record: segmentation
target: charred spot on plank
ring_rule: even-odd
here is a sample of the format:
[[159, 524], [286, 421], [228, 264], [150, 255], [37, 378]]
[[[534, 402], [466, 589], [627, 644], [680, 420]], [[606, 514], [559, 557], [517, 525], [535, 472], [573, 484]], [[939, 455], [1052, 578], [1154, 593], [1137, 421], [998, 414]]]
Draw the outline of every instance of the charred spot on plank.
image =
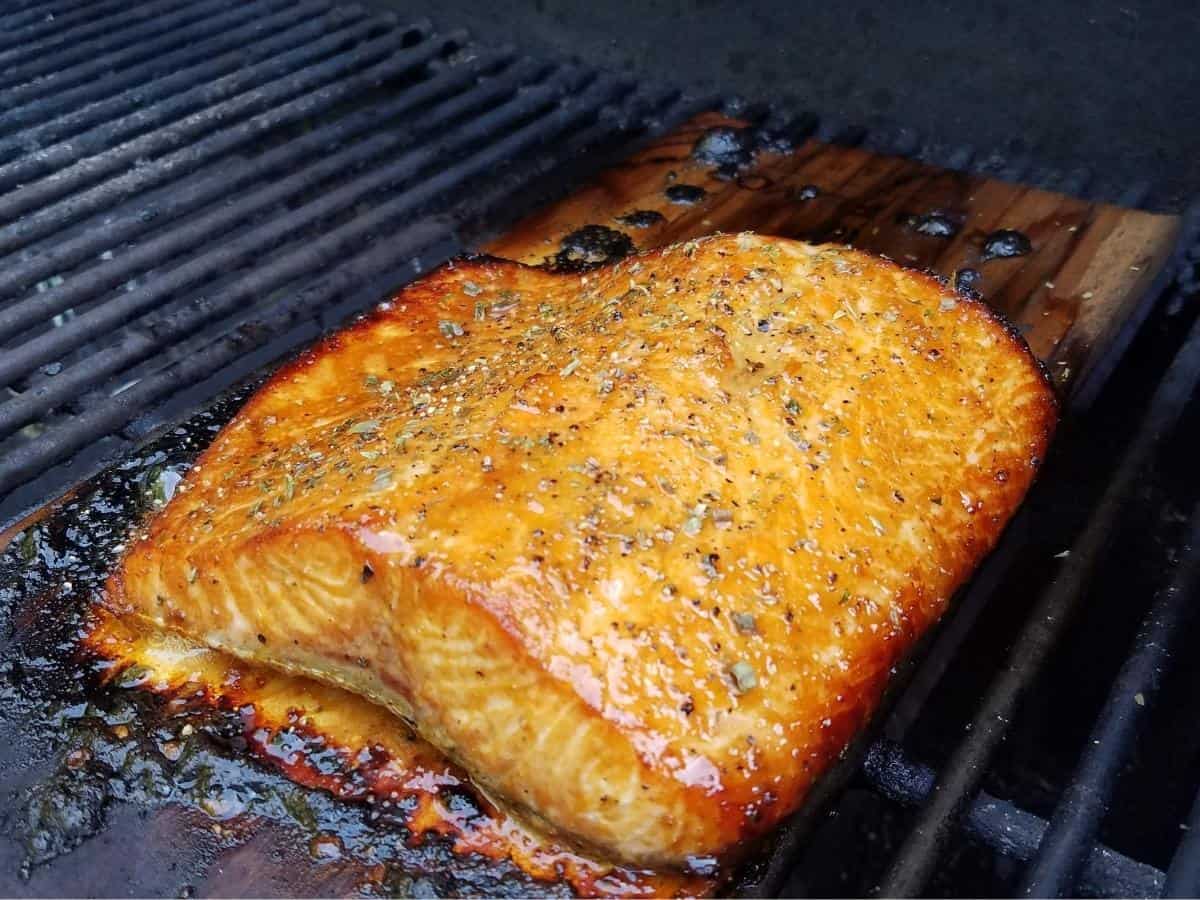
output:
[[964, 220], [962, 213], [938, 209], [922, 214], [904, 214], [899, 217], [899, 222], [908, 229], [926, 236], [948, 239], [954, 237], [960, 230]]
[[981, 260], [986, 262], [992, 259], [1021, 257], [1030, 254], [1033, 249], [1031, 241], [1023, 232], [1009, 229], [1000, 229], [989, 234], [984, 240], [981, 252]]
[[665, 195], [670, 202], [683, 205], [693, 205], [702, 201], [707, 195], [705, 189], [696, 185], [686, 184], [675, 184], [666, 188]]
[[964, 268], [956, 271], [954, 278], [954, 286], [957, 292], [973, 299], [978, 299], [980, 295], [980, 289], [982, 278], [981, 274], [978, 270], [971, 268]]
[[620, 259], [635, 252], [635, 245], [627, 234], [601, 225], [589, 224], [565, 236], [560, 243], [560, 250], [548, 261], [552, 269], [561, 272], [577, 272]]

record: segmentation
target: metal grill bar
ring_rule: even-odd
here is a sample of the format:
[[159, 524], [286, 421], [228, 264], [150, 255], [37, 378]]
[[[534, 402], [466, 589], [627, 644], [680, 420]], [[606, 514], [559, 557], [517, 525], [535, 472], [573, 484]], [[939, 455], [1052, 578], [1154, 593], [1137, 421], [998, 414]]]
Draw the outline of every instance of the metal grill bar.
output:
[[50, 21], [50, 17], [61, 17], [65, 14], [77, 9], [94, 4], [98, 0], [16, 0], [7, 6], [9, 11], [5, 13], [5, 21], [12, 17], [12, 23], [3, 26], [8, 30], [37, 22]]
[[1183, 836], [1168, 870], [1166, 883], [1162, 896], [1174, 898], [1200, 897], [1200, 794], [1198, 794], [1190, 813]]
[[[90, 127], [128, 113], [200, 82], [229, 73], [234, 67], [260, 58], [265, 50], [257, 40], [321, 14], [327, 7], [316, 1], [291, 5], [284, 0], [264, 0], [231, 8], [222, 0], [214, 0], [211, 7], [224, 13], [205, 15], [202, 21], [186, 29], [174, 29], [127, 52], [99, 58], [0, 94], [0, 102], [7, 108], [0, 115], [0, 133], [23, 132], [0, 143], [0, 161], [9, 162], [17, 151], [37, 149]], [[326, 22], [308, 24], [314, 36], [326, 27]], [[243, 47], [241, 55], [227, 52]], [[209, 10], [209, 3], [198, 8]]]
[[[9, 352], [0, 361], [0, 384], [7, 383], [78, 346], [213, 275], [253, 260], [301, 229], [349, 209], [362, 200], [403, 183], [442, 160], [496, 134], [548, 106], [572, 81], [564, 78], [559, 85], [533, 87], [443, 137], [435, 143], [410, 152], [374, 173], [365, 174], [281, 219], [271, 221], [167, 273], [146, 286], [123, 295]], [[186, 226], [144, 243], [127, 255], [128, 265], [110, 273], [101, 268], [102, 277], [75, 280], [62, 291], [69, 306], [82, 302], [99, 291], [126, 280], [131, 271], [170, 258], [184, 248], [202, 246], [260, 210], [267, 209], [342, 171], [353, 169], [452, 120], [513, 94], [535, 65], [517, 65], [506, 77], [487, 82], [415, 120], [407, 131], [388, 131], [320, 161], [308, 169], [256, 191], [234, 207], [220, 207]], [[80, 389], [192, 331], [211, 316], [227, 313], [272, 287], [257, 285], [253, 276], [210, 302], [184, 311], [168, 328], [126, 332], [119, 344], [92, 355], [38, 388], [0, 406], [0, 437], [77, 394]]]
[[[272, 333], [272, 322], [290, 323], [296, 315], [318, 309], [357, 282], [378, 273], [359, 266], [339, 265], [332, 275], [294, 295], [299, 302], [279, 304], [270, 315], [270, 320], [245, 327], [186, 357], [149, 377], [140, 380], [104, 403], [90, 408], [74, 420], [75, 427], [67, 434], [46, 435], [20, 447], [0, 461], [0, 494], [8, 490], [27, 476], [83, 447], [96, 437], [114, 432], [165, 396], [197, 382], [242, 356], [263, 342], [264, 332]], [[387, 263], [392, 266], [397, 259], [416, 255], [426, 248], [451, 236], [445, 225], [424, 222], [392, 237], [386, 248]]]
[[[130, 197], [179, 178], [203, 164], [261, 137], [270, 131], [323, 112], [384, 82], [409, 72], [464, 39], [460, 33], [439, 41], [430, 36], [426, 41], [408, 49], [398, 50], [381, 62], [340, 78], [331, 84], [270, 108], [265, 112], [189, 144], [174, 125], [144, 137], [171, 145], [183, 143], [181, 148], [146, 165], [107, 180], [93, 188], [80, 190], [83, 185], [59, 186], [56, 195], [73, 189], [79, 192], [0, 229], [0, 254], [10, 253], [85, 217], [103, 210]], [[351, 50], [319, 65], [323, 80], [331, 80], [332, 70], [353, 68], [358, 60]], [[124, 168], [134, 164], [142, 154], [125, 151]], [[7, 208], [8, 197], [0, 197], [0, 217], [17, 214]], [[274, 93], [300, 93], [277, 82]], [[216, 125], [224, 114], [213, 116], [211, 108], [204, 114]], [[37, 183], [54, 186], [57, 178]], [[312, 81], [312, 73], [304, 80]], [[81, 167], [86, 170], [89, 159]]]
[[[299, 274], [340, 261], [372, 236], [387, 232], [395, 221], [409, 215], [441, 194], [552, 138], [594, 114], [629, 88], [615, 81], [600, 79], [569, 105], [563, 105], [515, 130], [455, 165], [441, 165], [436, 173], [411, 190], [354, 219], [336, 231], [260, 268], [238, 284], [252, 286], [258, 297]], [[36, 472], [129, 421], [167, 393], [178, 388], [180, 364], [144, 379], [102, 404], [90, 405], [67, 425], [16, 448], [0, 460], [0, 494], [8, 491]], [[190, 356], [183, 366], [200, 379], [225, 364], [219, 353], [207, 352]], [[397, 248], [382, 245], [370, 251], [379, 261], [394, 264]], [[445, 153], [438, 148], [432, 160], [444, 162]], [[315, 265], [306, 265], [305, 259], [316, 259]]]
[[0, 35], [42, 21], [46, 21], [48, 16], [54, 16], [70, 9], [74, 5], [78, 5], [89, 0], [43, 0], [39, 2], [13, 2], [4, 13], [0, 13]]
[[166, 13], [132, 23], [128, 28], [107, 32], [97, 39], [70, 45], [59, 53], [37, 58], [25, 65], [4, 71], [2, 83], [8, 90], [0, 90], [0, 100], [6, 104], [15, 102], [6, 95], [26, 93], [43, 94], [74, 84], [87, 77], [86, 72], [100, 75], [117, 67], [126, 59], [141, 60], [149, 55], [148, 45], [156, 39], [169, 40], [183, 28], [203, 21], [205, 17], [221, 9], [216, 3], [208, 5], [193, 2], [179, 9], [169, 9]]
[[[402, 51], [410, 36], [393, 30], [369, 40], [372, 34], [387, 26], [385, 18], [375, 17], [349, 26], [190, 91], [0, 167], [0, 191], [25, 183], [25, 187], [11, 191], [0, 203], [0, 215], [14, 216], [36, 209], [111, 174], [194, 141], [230, 121], [268, 109], [303, 92], [333, 80], [366, 63], [376, 62], [390, 53]], [[150, 126], [157, 130], [132, 138]], [[346, 50], [349, 44], [365, 40], [363, 44]], [[197, 106], [203, 107], [200, 112], [186, 113]]]
[[[538, 87], [459, 128], [434, 145], [421, 147], [404, 155], [382, 169], [360, 177], [279, 220], [266, 223], [222, 248], [226, 255], [218, 259], [205, 257], [177, 268], [143, 288], [130, 292], [9, 352], [0, 362], [0, 384], [8, 383], [38, 365], [59, 356], [210, 275], [253, 258], [275, 246], [297, 230], [348, 209], [375, 192], [390, 189], [446, 155], [454, 153], [551, 104], [557, 91], [548, 87]], [[219, 234], [251, 213], [293, 196], [350, 165], [363, 162], [404, 141], [403, 134], [382, 134], [252, 195], [249, 208], [217, 209], [183, 233], [173, 232], [139, 247], [128, 256], [140, 265], [167, 258], [165, 251], [173, 253], [208, 234]], [[487, 85], [479, 94], [469, 94], [435, 111], [418, 123], [419, 130], [426, 130], [512, 90], [509, 85]], [[66, 308], [94, 296], [94, 280], [82, 279], [76, 284], [65, 286], [52, 305]], [[101, 275], [103, 288], [120, 282]]]
[[[510, 166], [506, 176], [478, 189], [473, 184], [469, 203], [456, 205], [454, 219], [459, 228], [472, 219], [493, 223], [496, 212], [502, 209], [504, 217], [511, 217], [511, 210], [520, 203], [532, 180], [536, 178], [539, 185], [552, 184], [561, 174], [574, 182], [577, 178], [578, 154], [586, 153], [591, 165], [601, 165], [607, 145], [609, 152], [617, 148], [626, 148], [631, 129], [644, 129], [651, 118], [660, 126], [663, 120], [675, 125], [704, 108], [712, 108], [715, 101], [701, 103], [690, 97], [676, 102], [677, 92], [664, 92], [646, 96], [638, 94], [619, 100], [619, 104], [602, 108], [594, 123], [556, 139], [539, 155], [532, 157], [527, 149]], [[279, 301], [286, 310], [295, 306], [298, 312], [289, 316], [298, 319], [306, 303], [310, 314], [319, 305], [305, 300], [310, 290], [306, 288], [293, 297]], [[172, 351], [174, 358], [184, 358], [196, 352], [206, 353], [210, 350], [202, 338], [176, 344]], [[252, 330], [268, 334], [274, 326], [276, 305], [272, 304], [265, 314], [267, 319], [254, 318]], [[378, 244], [362, 258], [376, 257], [381, 267], [390, 256], [395, 263], [394, 247]], [[340, 323], [346, 313], [335, 313], [331, 318], [321, 314], [322, 327]], [[462, 252], [457, 240], [445, 250], [445, 256]], [[140, 423], [132, 433], [142, 435], [147, 427]], [[375, 296], [387, 292], [387, 285], [378, 288]], [[257, 345], [245, 347], [245, 352], [257, 352]], [[97, 401], [105, 401], [108, 397], [98, 396]]]
[[1094, 178], [1094, 173], [1089, 169], [1081, 167], [1067, 171], [1054, 189], [1074, 196], [1083, 196]]
[[[1048, 826], [1045, 820], [1008, 802], [981, 791], [972, 800], [963, 815], [962, 824], [965, 831], [982, 844], [1016, 860], [1027, 861], [1033, 857]], [[1134, 897], [1158, 897], [1165, 880], [1164, 874], [1152, 866], [1141, 863], [1100, 844], [1090, 842], [1085, 845], [1079, 879], [1080, 891], [1090, 896]], [[864, 773], [875, 789], [890, 799], [907, 806], [917, 806], [927, 798], [936, 780], [933, 769], [909, 761], [899, 746], [889, 741], [879, 741], [869, 750], [863, 766]]]
[[[24, 41], [0, 53], [0, 87], [13, 85], [73, 64], [103, 49], [118, 49], [147, 31], [155, 33], [155, 19], [186, 2], [186, 0], [155, 0], [144, 4], [127, 5], [107, 17], [89, 16], [79, 28], [66, 32], [56, 27], [54, 33], [42, 40]], [[148, 22], [144, 29], [125, 28]]]
[[1024, 896], [1055, 897], [1072, 894], [1075, 880], [1106, 813], [1118, 775], [1134, 747], [1140, 725], [1154, 699], [1162, 677], [1171, 658], [1175, 643], [1183, 636], [1200, 581], [1200, 507], [1193, 512], [1189, 538], [1183, 549], [1184, 561], [1168, 585], [1160, 593], [1135, 638], [1133, 651], [1119, 672], [1086, 748], [1077, 772], [1062, 797], [1020, 890]]
[[[187, 185], [155, 204], [153, 218], [133, 213], [108, 221], [104, 229], [89, 230], [67, 241], [55, 241], [36, 255], [0, 271], [0, 296], [33, 287], [36, 283], [132, 239], [171, 220], [312, 160], [409, 110], [454, 91], [509, 57], [508, 52], [484, 53], [467, 65], [448, 69], [432, 79], [403, 92], [397, 99], [374, 105], [275, 147], [230, 173], [218, 173]], [[181, 234], [169, 231], [156, 240], [155, 251], [162, 250], [164, 257], [146, 252], [143, 244], [131, 249], [99, 269], [72, 278], [69, 286], [40, 294], [0, 312], [0, 341], [129, 278], [133, 273], [177, 253], [180, 247], [194, 246], [224, 232], [258, 208], [289, 196], [288, 181], [280, 181], [264, 191], [242, 198], [238, 205], [216, 211], [210, 229], [193, 222]], [[378, 135], [376, 142], [407, 141], [421, 135], [422, 119], [402, 131]], [[541, 68], [527, 62], [505, 76], [505, 84], [523, 76], [533, 79]], [[361, 151], [356, 163], [370, 158]], [[263, 204], [253, 202], [263, 196]]]
[[1127, 499], [1134, 490], [1143, 471], [1176, 424], [1200, 379], [1200, 322], [1196, 323], [1156, 392], [1109, 485], [1082, 534], [1075, 541], [1058, 574], [1032, 612], [1006, 664], [973, 717], [966, 738], [957, 746], [878, 891], [885, 896], [916, 896], [928, 880], [942, 843], [961, 817], [1011, 719], [1021, 695], [1034, 678], [1081, 597]]
[[33, 41], [39, 41], [47, 36], [60, 36], [79, 24], [86, 27], [88, 23], [111, 12], [118, 12], [128, 5], [119, 0], [101, 0], [97, 2], [87, 0], [57, 14], [40, 15], [28, 23], [17, 27], [3, 35], [4, 40], [0, 41], [0, 52], [7, 53], [13, 48], [19, 48]]

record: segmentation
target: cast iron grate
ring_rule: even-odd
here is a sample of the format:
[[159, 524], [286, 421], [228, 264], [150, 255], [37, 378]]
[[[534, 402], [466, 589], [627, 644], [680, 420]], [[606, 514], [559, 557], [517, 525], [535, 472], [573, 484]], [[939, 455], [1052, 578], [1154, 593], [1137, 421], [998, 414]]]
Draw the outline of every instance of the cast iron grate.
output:
[[[703, 99], [638, 86], [573, 63], [530, 59], [470, 42], [465, 34], [321, 0], [162, 0], [131, 7], [111, 0], [26, 0], [0, 12], [0, 416], [0, 522], [44, 501], [247, 374], [272, 362], [527, 208], [638, 138], [707, 105]], [[1142, 397], [1146, 411], [1124, 427], [1132, 439], [1099, 464], [1097, 486], [1075, 519], [1043, 514], [1053, 495], [1010, 531], [1030, 529], [1070, 547], [1065, 560], [1012, 615], [1009, 658], [975, 680], [980, 690], [965, 707], [966, 737], [940, 723], [937, 753], [920, 737], [940, 700], [987, 626], [991, 600], [1011, 587], [1017, 551], [1001, 548], [938, 635], [879, 739], [866, 751], [860, 780], [880, 802], [919, 810], [893, 828], [899, 836], [866, 881], [827, 880], [821, 830], [775, 855], [752, 890], [964, 891], [935, 872], [961, 831], [995, 858], [1026, 862], [989, 887], [1038, 895], [1158, 896], [1200, 891], [1200, 798], [1181, 837], [1151, 861], [1112, 849], [1106, 813], [1130, 778], [1130, 756], [1148, 732], [1164, 682], [1181, 678], [1178, 647], [1200, 572], [1196, 515], [1172, 532], [1177, 567], [1132, 605], [1142, 628], [1107, 643], [1113, 678], [1105, 679], [1083, 758], [1035, 812], [1009, 799], [995, 772], [1011, 767], [1003, 743], [1056, 648], [1074, 641], [1070, 614], [1085, 598], [1100, 595], [1109, 547], [1168, 447], [1188, 443], [1178, 426], [1200, 373], [1200, 325], [1178, 338], [1197, 292], [1197, 244], [1178, 260], [1161, 293], [1141, 357], [1163, 357], [1099, 404], [1098, 419], [1064, 438], [1059, 468], [1072, 466], [1097, 427], [1111, 429], [1113, 405]], [[863, 132], [831, 118], [801, 117], [818, 136], [1077, 194], [1095, 191], [1135, 206], [1149, 194], [1146, 182], [1117, 191], [1082, 172], [1038, 168], [1030, 157], [924, 141], [911, 131]], [[854, 785], [834, 806], [843, 819], [857, 794]], [[1194, 795], [1200, 774], [1192, 771], [1185, 791]]]

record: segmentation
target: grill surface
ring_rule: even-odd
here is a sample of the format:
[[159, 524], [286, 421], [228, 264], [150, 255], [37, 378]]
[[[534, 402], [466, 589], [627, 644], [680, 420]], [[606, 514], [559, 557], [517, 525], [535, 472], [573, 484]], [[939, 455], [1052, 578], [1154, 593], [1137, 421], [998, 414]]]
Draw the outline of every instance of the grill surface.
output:
[[[0, 12], [0, 386], [0, 524], [10, 520], [139, 445], [145, 437], [513, 218], [652, 133], [707, 105], [707, 100], [622, 82], [572, 62], [533, 59], [360, 7], [277, 0], [166, 0], [136, 6], [92, 0], [31, 0]], [[994, 893], [1180, 896], [1200, 892], [1200, 731], [1194, 698], [1200, 664], [1179, 651], [1192, 617], [1200, 566], [1200, 517], [1189, 457], [1196, 440], [1190, 401], [1200, 374], [1200, 330], [1194, 311], [1199, 253], [1194, 227], [1125, 363], [1098, 396], [1083, 397], [1027, 510], [936, 636], [849, 789], [833, 800], [834, 817], [794, 834], [742, 884], [749, 893]], [[808, 115], [795, 121], [825, 137], [1079, 194], [1089, 176], [921, 139], [911, 131], [866, 132]], [[1021, 549], [1033, 544], [1060, 552], [1055, 565], [1028, 572]], [[1137, 204], [1149, 188], [1136, 183], [1121, 200]]]

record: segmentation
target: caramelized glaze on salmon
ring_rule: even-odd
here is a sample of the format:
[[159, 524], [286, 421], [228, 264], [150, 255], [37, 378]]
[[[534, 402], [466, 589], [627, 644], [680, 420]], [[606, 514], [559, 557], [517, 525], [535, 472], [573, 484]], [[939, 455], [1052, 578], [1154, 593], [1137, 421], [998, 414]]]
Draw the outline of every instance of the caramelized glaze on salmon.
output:
[[347, 687], [397, 711], [497, 797], [605, 857], [638, 864], [673, 866], [700, 855], [726, 859], [793, 810], [876, 705], [891, 667], [933, 621], [996, 539], [1030, 484], [1057, 417], [1051, 391], [1029, 350], [980, 304], [958, 297], [934, 280], [857, 251], [740, 234], [707, 238], [652, 251], [585, 274], [558, 274], [501, 260], [477, 258], [444, 266], [276, 374], [217, 437], [168, 504], [131, 546], [110, 587], [113, 608], [238, 656]]

